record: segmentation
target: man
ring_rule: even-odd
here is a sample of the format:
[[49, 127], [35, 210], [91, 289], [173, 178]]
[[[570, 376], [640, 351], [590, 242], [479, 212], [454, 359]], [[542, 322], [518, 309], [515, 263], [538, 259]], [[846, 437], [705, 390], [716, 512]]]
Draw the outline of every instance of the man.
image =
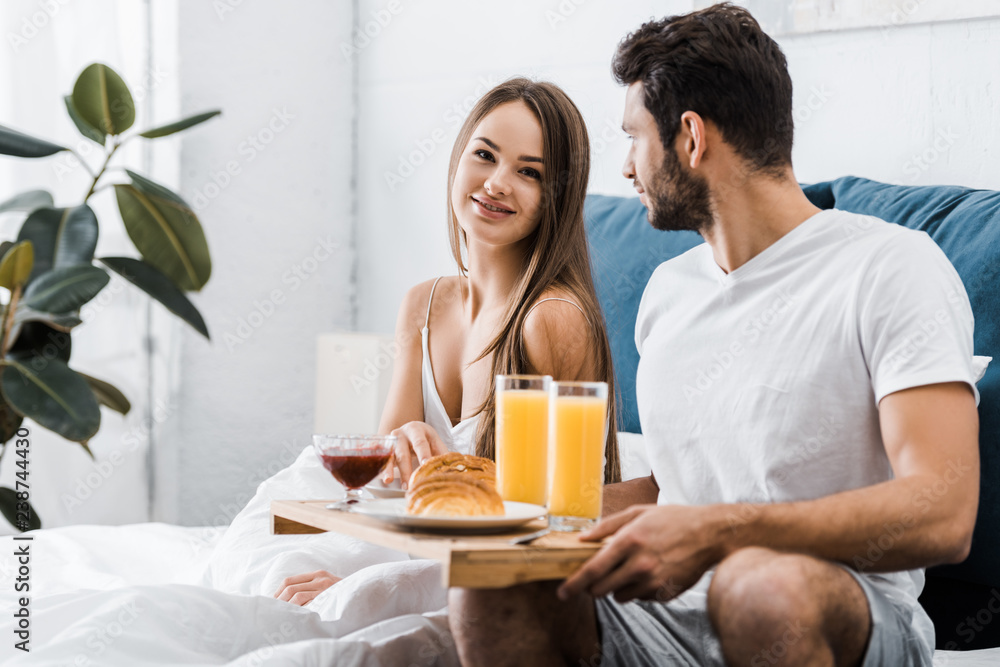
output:
[[792, 173], [791, 83], [782, 51], [745, 10], [726, 4], [644, 25], [620, 44], [613, 72], [627, 89], [624, 128], [633, 141], [625, 166], [656, 229], [694, 229], [707, 243], [659, 266], [644, 292], [637, 323], [639, 411], [654, 475], [606, 489], [606, 509], [621, 509], [582, 537], [606, 543], [571, 579], [499, 590], [452, 590], [450, 604], [453, 630], [463, 665], [494, 665], [930, 665], [934, 637], [931, 622], [917, 603], [925, 566], [963, 561], [969, 551], [978, 498], [978, 422], [972, 360], [972, 313], [959, 277], [927, 235], [869, 217], [817, 209], [805, 197]]

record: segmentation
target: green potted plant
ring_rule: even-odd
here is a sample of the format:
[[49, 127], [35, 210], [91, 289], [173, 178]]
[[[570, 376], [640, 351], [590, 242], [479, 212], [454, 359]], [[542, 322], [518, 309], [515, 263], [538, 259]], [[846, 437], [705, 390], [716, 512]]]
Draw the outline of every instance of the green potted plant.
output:
[[[125, 134], [136, 120], [133, 98], [124, 80], [108, 66], [96, 63], [85, 68], [64, 101], [69, 117], [83, 136], [103, 147], [103, 162], [96, 171], [76, 155], [93, 180], [79, 205], [59, 208], [46, 190], [33, 190], [16, 195], [0, 204], [0, 212], [19, 211], [26, 215], [16, 239], [0, 242], [0, 285], [8, 290], [5, 304], [0, 295], [0, 462], [26, 417], [90, 451], [87, 442], [100, 430], [100, 404], [126, 415], [131, 406], [122, 392], [107, 382], [71, 369], [71, 331], [82, 322], [78, 310], [110, 282], [109, 269], [142, 290], [207, 338], [209, 334], [203, 318], [184, 292], [199, 291], [210, 278], [211, 260], [203, 229], [191, 206], [168, 188], [126, 168], [127, 181], [104, 184], [112, 158], [121, 146], [136, 138], [155, 139], [187, 129], [222, 113], [216, 109], [144, 131]], [[94, 257], [99, 231], [98, 219], [87, 201], [108, 186], [113, 187], [122, 221], [140, 257]], [[72, 149], [0, 126], [0, 154], [24, 158], [42, 158]], [[28, 493], [0, 486], [0, 511], [19, 531], [38, 528], [42, 521], [27, 503]], [[18, 489], [27, 488], [27, 474], [22, 455], [18, 459]]]

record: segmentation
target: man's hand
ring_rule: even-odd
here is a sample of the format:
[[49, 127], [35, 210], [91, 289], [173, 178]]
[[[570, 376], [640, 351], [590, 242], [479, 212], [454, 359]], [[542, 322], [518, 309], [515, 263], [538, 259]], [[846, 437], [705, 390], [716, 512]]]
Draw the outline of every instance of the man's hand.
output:
[[422, 421], [411, 421], [392, 431], [391, 435], [398, 436], [397, 444], [392, 458], [385, 468], [382, 479], [385, 484], [391, 483], [394, 476], [394, 467], [398, 466], [401, 479], [401, 487], [405, 490], [411, 475], [415, 467], [413, 461], [415, 456], [418, 465], [427, 459], [437, 455], [447, 453], [448, 449], [432, 427]]
[[282, 581], [279, 590], [274, 594], [275, 598], [293, 603], [300, 606], [306, 605], [331, 586], [341, 580], [328, 572], [321, 570], [315, 572], [288, 577]]
[[635, 598], [668, 601], [694, 585], [704, 573], [718, 562], [723, 554], [720, 538], [710, 526], [709, 516], [711, 509], [704, 507], [637, 505], [603, 520], [594, 528], [580, 536], [582, 540], [597, 541], [612, 535], [599, 552], [558, 589], [559, 597], [564, 600], [581, 593], [587, 593], [595, 597], [613, 593], [616, 600], [622, 602]]

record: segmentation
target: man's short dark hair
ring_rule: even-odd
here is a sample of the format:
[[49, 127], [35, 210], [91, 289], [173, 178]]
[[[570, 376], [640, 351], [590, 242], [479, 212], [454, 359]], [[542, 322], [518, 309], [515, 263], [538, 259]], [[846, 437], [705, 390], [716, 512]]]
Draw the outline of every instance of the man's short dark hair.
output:
[[779, 172], [790, 164], [793, 139], [792, 86], [785, 57], [776, 42], [763, 32], [758, 23], [746, 9], [723, 3], [696, 12], [645, 23], [621, 42], [612, 64], [614, 76], [621, 85], [642, 82], [645, 106], [655, 118], [665, 149], [671, 150], [679, 128], [681, 114], [690, 109], [719, 127], [725, 141], [756, 170]]

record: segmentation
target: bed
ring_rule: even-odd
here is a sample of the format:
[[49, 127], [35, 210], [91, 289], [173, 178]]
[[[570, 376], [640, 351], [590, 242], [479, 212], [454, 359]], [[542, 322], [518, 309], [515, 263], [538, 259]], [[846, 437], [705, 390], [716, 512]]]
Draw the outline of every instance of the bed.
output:
[[[3, 536], [0, 552], [7, 554], [30, 545], [30, 654], [13, 648], [21, 619], [5, 612], [0, 628], [6, 665], [362, 665], [456, 665], [438, 565], [334, 534], [278, 536], [269, 534], [269, 500], [337, 497], [341, 489], [306, 448], [292, 465], [262, 483], [252, 499], [227, 528], [188, 528], [154, 523], [119, 527], [81, 526], [35, 531], [29, 541]], [[966, 284], [977, 318], [976, 353], [989, 355], [1000, 343], [994, 276], [1000, 261], [1000, 230], [992, 221], [1000, 207], [1000, 194], [956, 188], [906, 188], [847, 178], [806, 189], [816, 205], [868, 213], [929, 231], [952, 260]], [[634, 394], [635, 348], [631, 341], [639, 294], [654, 265], [701, 241], [690, 235], [653, 233], [637, 200], [590, 196], [587, 210], [599, 295], [608, 321], [622, 402], [622, 427], [638, 432]], [[933, 569], [939, 615], [930, 615], [946, 629], [970, 612], [983, 624], [983, 611], [993, 620], [992, 599], [1000, 585], [995, 567], [1000, 549], [1000, 483], [1000, 462], [994, 446], [1000, 433], [1000, 373], [994, 363], [979, 384], [983, 489], [972, 555], [965, 564]], [[284, 577], [318, 569], [349, 577], [301, 608], [271, 597]], [[1000, 647], [972, 651], [937, 650], [934, 665], [981, 667], [1000, 664]], [[621, 439], [626, 476], [648, 472], [641, 434], [624, 432]], [[11, 584], [0, 587], [4, 610], [19, 610], [19, 595]], [[0, 574], [6, 583], [20, 576], [14, 557], [0, 557]], [[977, 634], [977, 640], [989, 639], [1000, 627], [996, 621]]]

